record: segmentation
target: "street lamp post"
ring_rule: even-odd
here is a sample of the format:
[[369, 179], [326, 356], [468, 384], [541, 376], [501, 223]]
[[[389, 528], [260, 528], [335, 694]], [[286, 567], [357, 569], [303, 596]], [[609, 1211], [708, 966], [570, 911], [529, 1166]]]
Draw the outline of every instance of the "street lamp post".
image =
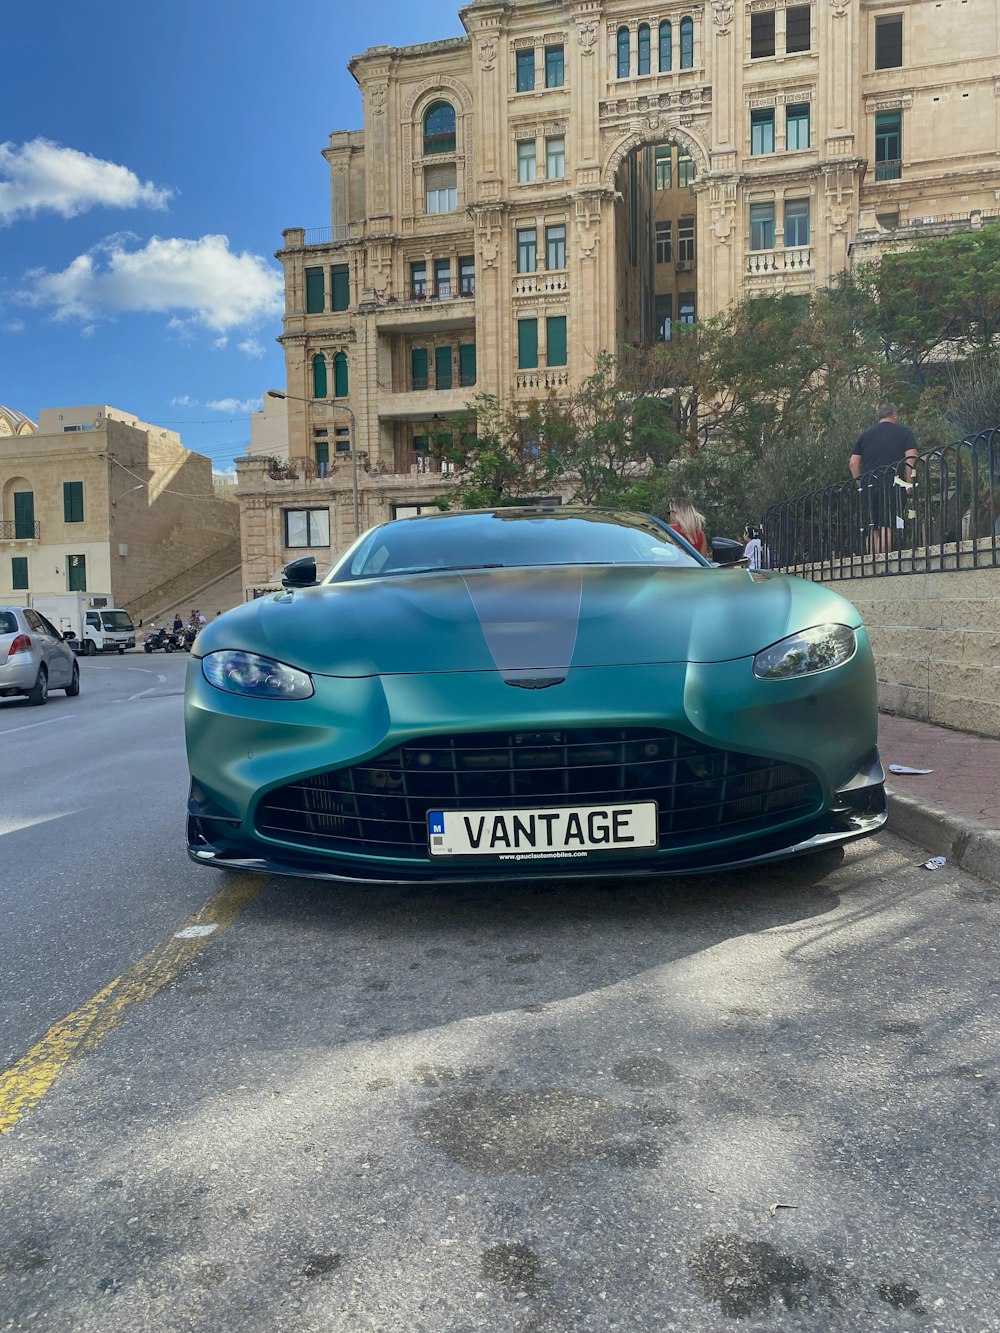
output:
[[[351, 423], [351, 469], [354, 537], [358, 537], [360, 530], [360, 514], [357, 457], [357, 428], [355, 415], [349, 406], [335, 402], [329, 403], [323, 401], [324, 405], [347, 413]], [[318, 401], [281, 391], [267, 390], [265, 396], [282, 400], [292, 400], [310, 403]]]

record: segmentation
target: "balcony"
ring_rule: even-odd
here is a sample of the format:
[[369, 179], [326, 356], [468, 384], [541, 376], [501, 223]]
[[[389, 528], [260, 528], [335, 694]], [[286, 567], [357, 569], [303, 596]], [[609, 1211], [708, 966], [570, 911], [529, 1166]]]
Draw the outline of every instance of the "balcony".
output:
[[475, 278], [465, 279], [457, 286], [442, 284], [435, 290], [422, 284], [399, 292], [380, 292], [375, 299], [377, 329], [388, 332], [408, 329], [443, 330], [473, 326], [475, 322]]
[[338, 248], [352, 241], [356, 241], [364, 238], [365, 222], [358, 221], [337, 224], [332, 226], [308, 229], [296, 228], [287, 229], [283, 234], [285, 250]]
[[566, 292], [568, 288], [568, 274], [564, 271], [553, 271], [531, 274], [518, 274], [515, 279], [514, 296], [528, 296], [547, 295]]
[[[40, 523], [36, 522], [29, 525], [12, 521], [0, 521], [0, 541], [18, 542], [23, 541], [40, 541]], [[29, 526], [31, 531], [26, 531]]]
[[430, 382], [417, 379], [411, 379], [402, 384], [378, 384], [378, 414], [381, 419], [426, 420], [436, 415], [453, 414], [465, 411], [475, 393], [475, 380], [470, 377], [456, 375], [450, 387], [442, 388], [431, 387]]
[[765, 249], [748, 252], [745, 272], [750, 276], [762, 276], [772, 274], [787, 274], [812, 270], [812, 252], [809, 246], [792, 247]]
[[515, 385], [517, 390], [540, 390], [560, 389], [568, 387], [570, 381], [568, 368], [544, 368], [520, 371], [516, 372]]

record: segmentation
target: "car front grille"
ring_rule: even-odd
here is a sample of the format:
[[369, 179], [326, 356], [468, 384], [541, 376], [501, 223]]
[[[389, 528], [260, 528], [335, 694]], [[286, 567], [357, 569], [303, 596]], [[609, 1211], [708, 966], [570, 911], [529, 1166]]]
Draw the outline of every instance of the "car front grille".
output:
[[330, 770], [268, 792], [257, 808], [255, 822], [259, 834], [307, 848], [364, 855], [427, 858], [427, 812], [434, 810], [496, 810], [566, 806], [592, 806], [654, 800], [658, 804], [660, 849], [767, 831], [820, 812], [823, 797], [815, 776], [795, 764], [710, 747], [675, 733], [649, 728], [578, 729], [554, 731], [460, 734], [412, 741], [347, 768]]

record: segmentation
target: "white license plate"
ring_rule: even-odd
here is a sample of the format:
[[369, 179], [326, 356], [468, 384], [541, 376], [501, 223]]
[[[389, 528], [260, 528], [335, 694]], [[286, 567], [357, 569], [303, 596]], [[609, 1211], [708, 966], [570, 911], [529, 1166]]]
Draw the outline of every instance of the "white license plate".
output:
[[518, 810], [434, 811], [428, 813], [429, 850], [432, 857], [490, 856], [500, 860], [534, 860], [551, 856], [578, 857], [601, 853], [657, 849], [658, 845], [657, 803], [655, 802], [583, 807], [562, 807]]

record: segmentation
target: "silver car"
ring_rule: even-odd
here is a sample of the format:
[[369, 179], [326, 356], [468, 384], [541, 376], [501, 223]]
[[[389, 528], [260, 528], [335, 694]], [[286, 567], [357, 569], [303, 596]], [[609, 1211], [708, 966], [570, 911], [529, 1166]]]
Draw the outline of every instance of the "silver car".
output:
[[24, 695], [32, 705], [45, 704], [50, 689], [64, 689], [67, 696], [77, 696], [80, 691], [79, 667], [74, 653], [56, 628], [33, 608], [0, 606], [0, 696]]

